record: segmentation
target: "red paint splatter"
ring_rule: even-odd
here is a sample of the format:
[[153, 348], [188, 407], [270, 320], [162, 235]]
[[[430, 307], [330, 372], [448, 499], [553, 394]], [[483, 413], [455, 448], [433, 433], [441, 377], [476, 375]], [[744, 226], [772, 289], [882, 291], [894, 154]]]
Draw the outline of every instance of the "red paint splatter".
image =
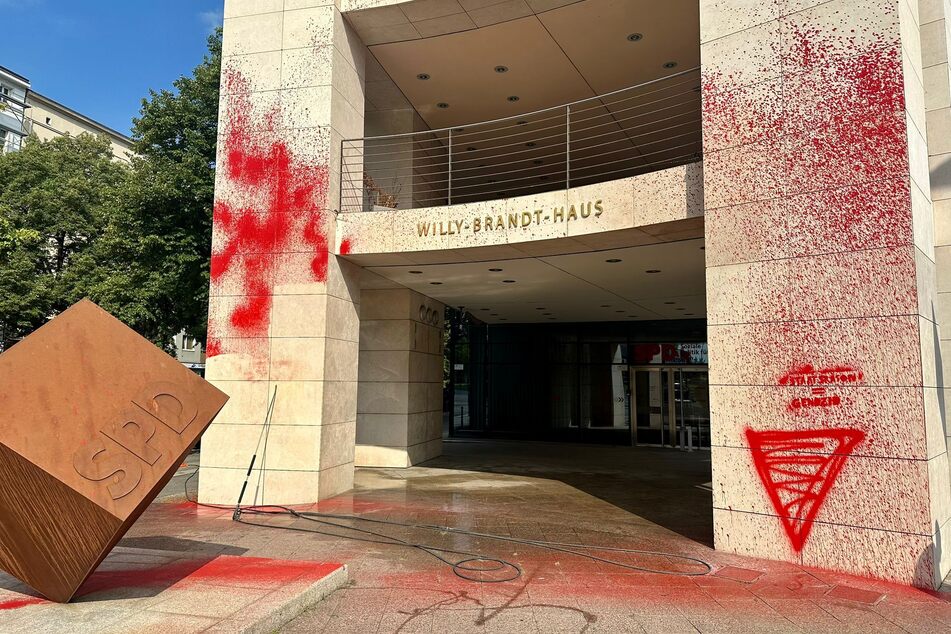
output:
[[339, 252], [342, 256], [350, 253], [352, 249], [352, 242], [350, 238], [345, 238], [340, 242]]
[[813, 522], [843, 466], [846, 459], [865, 436], [864, 432], [854, 429], [791, 431], [755, 431], [747, 428], [746, 435], [757, 472], [796, 552], [801, 552], [811, 530]]
[[49, 602], [48, 600], [41, 597], [25, 597], [27, 598], [13, 599], [0, 602], [0, 611], [17, 609], [31, 605], [43, 604]]
[[[235, 305], [220, 315], [213, 310], [209, 320], [208, 357], [222, 353], [222, 337], [262, 337], [267, 335], [274, 282], [278, 279], [308, 279], [319, 282], [326, 280], [328, 252], [326, 202], [328, 183], [328, 166], [304, 164], [279, 137], [279, 109], [268, 113], [260, 127], [252, 126], [253, 111], [246, 88], [246, 81], [239, 73], [231, 72], [222, 77], [229, 89], [228, 126], [221, 154], [224, 158], [222, 167], [223, 181], [219, 186], [214, 212], [216, 247], [211, 260], [212, 287], [221, 287], [226, 281], [237, 286], [234, 292], [212, 293], [239, 297]], [[281, 254], [308, 253], [311, 259], [309, 271], [289, 270]]]
[[803, 386], [849, 384], [861, 382], [864, 377], [862, 371], [846, 365], [817, 369], [811, 364], [804, 364], [789, 371], [779, 378], [778, 385]]

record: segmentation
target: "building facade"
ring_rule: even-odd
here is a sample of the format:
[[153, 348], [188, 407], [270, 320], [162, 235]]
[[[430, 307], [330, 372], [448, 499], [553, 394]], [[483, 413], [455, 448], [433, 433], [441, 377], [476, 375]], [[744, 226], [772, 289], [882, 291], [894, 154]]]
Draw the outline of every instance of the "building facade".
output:
[[254, 465], [268, 503], [312, 503], [352, 488], [354, 466], [409, 466], [441, 453], [444, 411], [454, 433], [710, 448], [716, 548], [925, 586], [935, 586], [951, 568], [950, 507], [944, 352], [950, 326], [951, 153], [948, 0], [678, 0], [666, 3], [620, 0], [226, 0], [207, 376], [232, 398], [203, 439], [199, 497], [206, 502], [234, 504], [267, 420], [268, 456]]
[[33, 90], [28, 79], [0, 65], [0, 151], [6, 152], [19, 150], [25, 139], [32, 134], [42, 141], [66, 135], [91, 134], [109, 139], [116, 160], [128, 162], [131, 154], [132, 140], [127, 136]]

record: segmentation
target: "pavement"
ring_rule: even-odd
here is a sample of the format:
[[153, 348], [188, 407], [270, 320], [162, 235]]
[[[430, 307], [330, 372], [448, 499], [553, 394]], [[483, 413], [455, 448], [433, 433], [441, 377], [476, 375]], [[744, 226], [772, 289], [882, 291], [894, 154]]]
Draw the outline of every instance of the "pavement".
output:
[[[182, 487], [189, 473], [173, 481], [119, 544], [122, 549], [182, 553], [205, 558], [256, 558], [289, 562], [338, 562], [346, 564], [349, 582], [274, 630], [286, 632], [692, 632], [951, 632], [951, 594], [713, 551], [709, 453], [659, 449], [503, 442], [446, 442], [444, 456], [410, 469], [357, 469], [355, 490], [296, 511], [357, 516], [379, 522], [273, 514], [243, 514], [243, 523], [232, 522], [229, 512], [199, 507], [185, 500]], [[43, 632], [44, 620], [27, 605], [0, 610], [0, 631], [9, 631], [3, 619], [21, 619]], [[512, 538], [516, 541], [424, 528], [422, 524]], [[244, 588], [218, 593], [220, 600], [245, 601]], [[93, 631], [148, 631], [149, 624], [117, 621], [125, 629]], [[589, 546], [546, 548], [524, 542], [537, 540]], [[175, 620], [161, 626], [151, 622], [157, 631], [187, 631]], [[502, 560], [518, 566], [520, 576], [506, 581], [514, 570], [488, 560]], [[483, 557], [454, 570], [447, 562]], [[623, 552], [617, 548], [666, 553], [670, 555]], [[191, 620], [184, 624], [199, 632], [203, 623]], [[140, 611], [162, 612], [159, 602]], [[579, 551], [591, 553], [602, 560], [581, 557]], [[465, 580], [454, 572], [483, 581]], [[259, 601], [254, 598], [236, 613]]]

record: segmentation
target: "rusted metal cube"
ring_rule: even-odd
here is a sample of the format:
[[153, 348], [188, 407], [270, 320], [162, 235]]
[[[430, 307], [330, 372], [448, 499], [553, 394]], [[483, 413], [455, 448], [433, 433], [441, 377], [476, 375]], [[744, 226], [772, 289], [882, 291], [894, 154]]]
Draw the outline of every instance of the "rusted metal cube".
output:
[[66, 310], [0, 356], [0, 566], [48, 598], [67, 602], [173, 475], [205, 429], [227, 401], [227, 396], [93, 303], [85, 299]]

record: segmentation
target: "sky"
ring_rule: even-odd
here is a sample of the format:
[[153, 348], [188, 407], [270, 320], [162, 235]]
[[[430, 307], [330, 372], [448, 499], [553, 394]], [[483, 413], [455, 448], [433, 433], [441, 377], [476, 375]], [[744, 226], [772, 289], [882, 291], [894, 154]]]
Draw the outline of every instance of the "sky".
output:
[[152, 89], [172, 88], [172, 82], [198, 65], [207, 50], [207, 36], [221, 23], [223, 0], [0, 0], [0, 24], [4, 24], [0, 45], [0, 64], [30, 80], [32, 89], [122, 133], [130, 133], [132, 118], [138, 115], [142, 99]]

